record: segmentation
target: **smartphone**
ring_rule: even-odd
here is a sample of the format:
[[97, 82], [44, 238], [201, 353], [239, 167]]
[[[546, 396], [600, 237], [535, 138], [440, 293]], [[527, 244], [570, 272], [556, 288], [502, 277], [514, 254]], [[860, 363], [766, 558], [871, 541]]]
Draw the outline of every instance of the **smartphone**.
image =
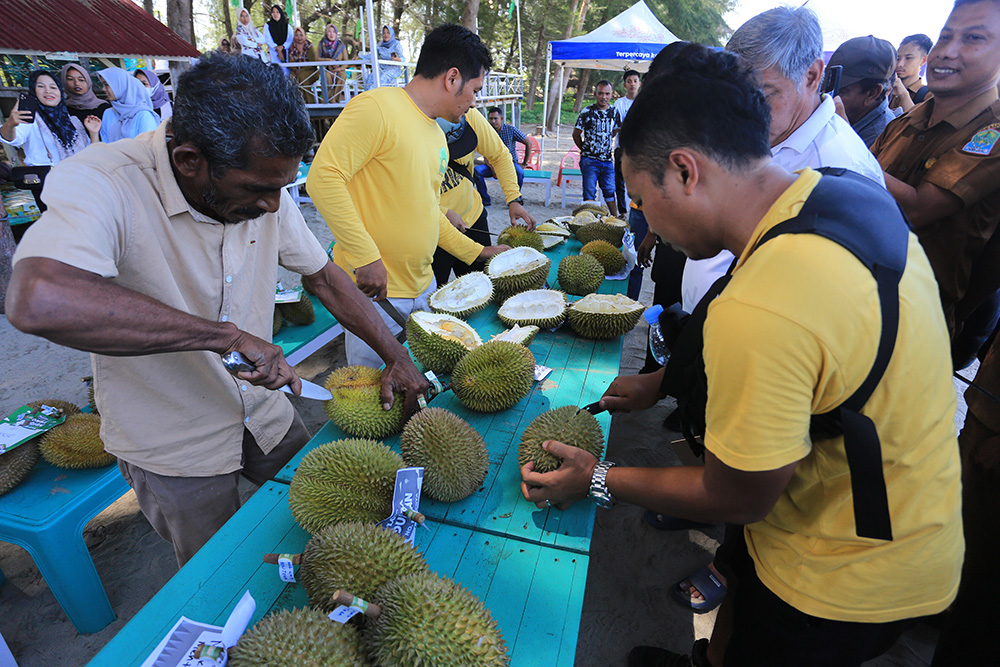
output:
[[840, 87], [843, 67], [839, 65], [826, 68], [826, 72], [822, 88], [820, 92], [824, 93], [828, 93], [833, 97], [838, 96]]
[[35, 97], [27, 95], [26, 93], [21, 93], [19, 97], [18, 108], [19, 111], [27, 111], [31, 113], [31, 118], [27, 123], [34, 123], [35, 117], [38, 107], [38, 101]]

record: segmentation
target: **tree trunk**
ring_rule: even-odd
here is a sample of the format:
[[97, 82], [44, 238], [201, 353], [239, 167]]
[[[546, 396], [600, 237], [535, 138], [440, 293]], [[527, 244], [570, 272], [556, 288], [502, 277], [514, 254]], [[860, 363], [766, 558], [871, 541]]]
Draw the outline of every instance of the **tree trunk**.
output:
[[151, 15], [155, 16], [153, 2], [153, 0], [143, 0], [143, 6], [145, 11]]
[[193, 21], [192, 0], [167, 0], [167, 26], [176, 33], [183, 39], [196, 47], [193, 25]]
[[12, 258], [16, 247], [6, 212], [0, 218], [0, 314], [5, 313], [5, 296], [12, 272]]
[[[566, 89], [569, 73], [569, 68], [560, 66], [553, 78], [549, 89], [550, 97], [549, 102], [548, 115], [545, 121], [545, 130], [553, 130], [559, 121], [562, 92]], [[568, 40], [573, 34], [574, 26], [579, 0], [572, 0], [569, 14], [570, 18], [563, 38]], [[584, 1], [589, 5], [589, 0]]]
[[407, 6], [407, 2], [404, 0], [394, 0], [393, 9], [393, 22], [392, 26], [398, 35], [402, 16]]
[[527, 94], [527, 109], [532, 110], [535, 103], [537, 85], [540, 79], [541, 73], [546, 61], [545, 46], [545, 24], [543, 21], [540, 25], [539, 34], [534, 55], [532, 69]]
[[465, 3], [462, 15], [462, 25], [474, 33], [478, 34], [478, 15], [480, 4], [480, 0], [465, 0]]
[[505, 66], [503, 71], [508, 72], [512, 72], [513, 59], [517, 43], [517, 34], [516, 25], [515, 25], [511, 40], [510, 46], [506, 58]]
[[226, 39], [231, 39], [234, 33], [230, 8], [230, 0], [220, 0], [223, 7], [223, 14]]
[[586, 99], [591, 71], [592, 70], [586, 69], [581, 71], [581, 73], [575, 96], [574, 107], [574, 113], [579, 114]]

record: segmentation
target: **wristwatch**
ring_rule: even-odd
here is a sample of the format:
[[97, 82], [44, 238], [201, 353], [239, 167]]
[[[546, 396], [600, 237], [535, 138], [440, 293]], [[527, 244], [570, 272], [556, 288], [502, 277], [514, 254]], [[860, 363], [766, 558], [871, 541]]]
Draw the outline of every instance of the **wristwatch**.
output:
[[515, 199], [508, 202], [508, 206], [509, 206], [514, 203], [518, 203], [519, 204], [524, 205], [524, 200], [523, 196], [519, 196], [519, 197]]
[[607, 488], [606, 479], [608, 470], [616, 464], [610, 461], [601, 461], [596, 464], [593, 473], [589, 492], [589, 496], [599, 508], [610, 508], [617, 504], [617, 501]]

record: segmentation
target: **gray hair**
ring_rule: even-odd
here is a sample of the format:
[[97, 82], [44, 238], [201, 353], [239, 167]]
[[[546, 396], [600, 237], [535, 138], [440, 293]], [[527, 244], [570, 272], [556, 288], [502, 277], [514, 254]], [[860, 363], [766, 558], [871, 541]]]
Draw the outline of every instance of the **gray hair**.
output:
[[175, 140], [179, 143], [189, 143], [197, 147], [205, 157], [213, 177], [220, 178], [231, 168], [247, 169], [253, 157], [301, 157], [312, 147], [315, 137], [304, 102], [293, 80], [277, 66], [266, 65], [257, 59], [211, 52], [201, 58], [194, 66], [179, 77], [173, 109], [172, 127]]
[[734, 32], [726, 48], [742, 57], [757, 71], [775, 67], [783, 76], [792, 81], [799, 87], [806, 73], [816, 60], [823, 58], [823, 37], [817, 15], [808, 8], [779, 7], [764, 12], [750, 19]]

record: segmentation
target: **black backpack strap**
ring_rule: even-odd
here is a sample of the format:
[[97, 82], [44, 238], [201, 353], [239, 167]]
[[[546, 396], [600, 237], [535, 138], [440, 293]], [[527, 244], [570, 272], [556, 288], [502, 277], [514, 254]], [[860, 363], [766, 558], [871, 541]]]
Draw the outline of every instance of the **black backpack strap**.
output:
[[916, 104], [920, 103], [924, 101], [929, 90], [928, 86], [924, 84], [913, 96], [913, 102]]
[[475, 171], [468, 168], [457, 161], [459, 158], [463, 157], [476, 150], [478, 143], [478, 136], [467, 120], [463, 120], [464, 128], [461, 137], [455, 141], [448, 144], [449, 152], [449, 168], [472, 182], [475, 187], [477, 181]]

